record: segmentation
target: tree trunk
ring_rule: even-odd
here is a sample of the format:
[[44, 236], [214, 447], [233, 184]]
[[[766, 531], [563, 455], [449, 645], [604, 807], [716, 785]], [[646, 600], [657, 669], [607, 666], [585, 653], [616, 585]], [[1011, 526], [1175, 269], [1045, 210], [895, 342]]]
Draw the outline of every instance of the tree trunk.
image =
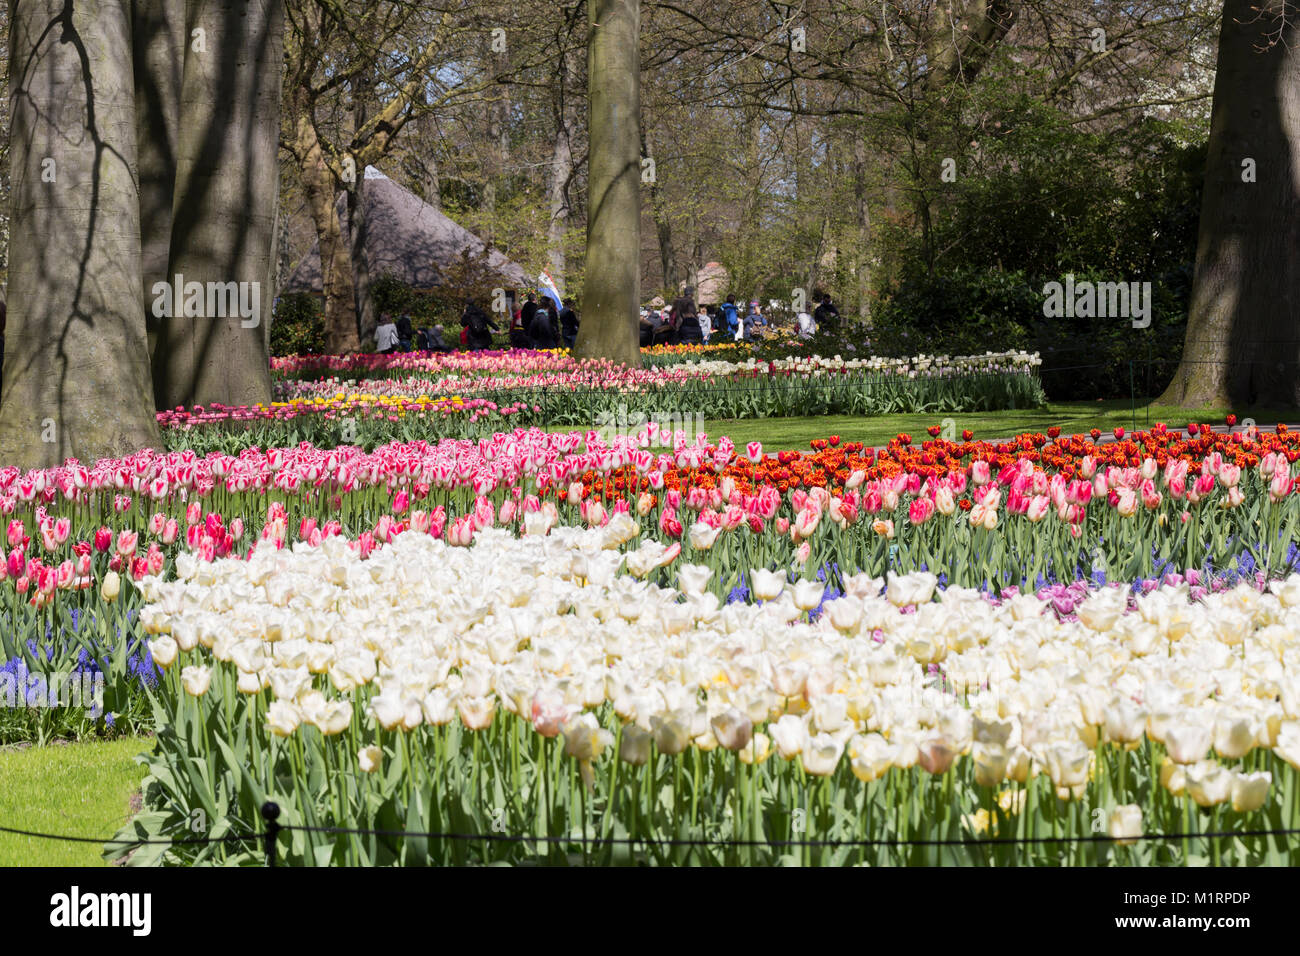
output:
[[869, 328], [871, 320], [871, 235], [868, 197], [866, 145], [861, 137], [854, 137], [853, 175], [854, 185], [856, 241], [855, 245], [855, 275], [857, 288], [859, 320]]
[[273, 299], [278, 298], [282, 287], [289, 277], [291, 272], [292, 260], [292, 251], [290, 243], [289, 217], [286, 213], [283, 202], [277, 207], [276, 226], [276, 251], [275, 274], [273, 289]]
[[[367, 220], [365, 200], [366, 181], [364, 169], [358, 169], [356, 181], [347, 192], [348, 222], [358, 335], [362, 340], [376, 333], [377, 323], [370, 294], [370, 275], [367, 251]], [[370, 76], [360, 78], [353, 93], [353, 129], [361, 129], [368, 118], [369, 102], [372, 89]]]
[[295, 90], [290, 99], [296, 115], [295, 148], [301, 180], [318, 241], [324, 306], [325, 349], [332, 354], [347, 354], [359, 351], [360, 347], [355, 310], [355, 297], [349, 244], [345, 242], [338, 212], [335, 176], [325, 162], [324, 154], [309, 113], [304, 90]]
[[550, 217], [548, 225], [548, 258], [552, 277], [563, 294], [567, 294], [566, 278], [565, 274], [567, 266], [565, 244], [569, 217], [572, 211], [568, 188], [573, 169], [572, 139], [574, 126], [569, 101], [570, 66], [568, 57], [562, 56], [557, 71], [559, 91], [555, 112], [556, 125], [550, 174]]
[[602, 357], [639, 367], [640, 234], [639, 91], [640, 67], [639, 54], [640, 0], [589, 0], [588, 66], [589, 100], [588, 223], [582, 321], [575, 351], [579, 357]]
[[143, 302], [151, 356], [156, 342], [158, 319], [153, 316], [154, 284], [171, 280], [168, 271], [179, 124], [179, 104], [186, 44], [184, 10], [163, 0], [133, 0], [134, 74], [137, 129]]
[[808, 296], [812, 297], [820, 290], [821, 268], [826, 249], [830, 222], [829, 215], [823, 215], [818, 237], [813, 256], [807, 271], [807, 279], [805, 287]]
[[[284, 19], [283, 0], [201, 0], [190, 4], [180, 110], [184, 121], [179, 140], [169, 271], [174, 285], [179, 275], [187, 300], [190, 288], [205, 290], [204, 301], [160, 321], [154, 365], [155, 391], [167, 406], [217, 403], [240, 405], [270, 402], [271, 392], [265, 329], [270, 313], [268, 282], [274, 253], [275, 213], [279, 186], [278, 153]], [[240, 308], [231, 309], [230, 290], [236, 290]]]
[[[1283, 0], [1227, 0], [1223, 14], [1194, 278], [1184, 352], [1173, 382], [1158, 402], [1186, 407], [1259, 405], [1300, 406], [1300, 263], [1295, 256], [1300, 244], [1300, 90], [1300, 26], [1288, 18], [1276, 44], [1261, 52]], [[1253, 160], [1256, 182], [1243, 181], [1245, 160]]]
[[[655, 227], [660, 256], [662, 283], [670, 301], [676, 296], [678, 285], [678, 266], [672, 238], [672, 224], [664, 208], [663, 198], [658, 186], [657, 174], [650, 184], [650, 200], [651, 214]], [[643, 127], [640, 133], [640, 148], [643, 157], [653, 158]]]
[[497, 182], [505, 180], [508, 157], [508, 132], [506, 128], [509, 109], [508, 88], [502, 85], [498, 96], [494, 97], [486, 112], [486, 134], [490, 145], [489, 150], [492, 157], [492, 169], [484, 171], [486, 176], [484, 191], [483, 207], [487, 213], [484, 240], [489, 245], [497, 244], [498, 228], [497, 218], [498, 212]]
[[441, 182], [439, 165], [436, 156], [430, 155], [425, 161], [424, 166], [425, 172], [424, 201], [436, 209], [442, 210], [441, 195]]
[[370, 292], [370, 272], [367, 252], [368, 228], [365, 201], [365, 179], [363, 174], [359, 174], [356, 183], [347, 191], [348, 227], [358, 335], [362, 340], [375, 334], [377, 324]]
[[145, 320], [141, 305], [141, 269], [130, 0], [19, 0], [10, 4], [11, 186], [11, 237], [7, 310], [8, 329], [0, 404], [0, 463], [27, 468], [53, 466], [72, 456], [88, 463], [159, 445], [150, 384]]

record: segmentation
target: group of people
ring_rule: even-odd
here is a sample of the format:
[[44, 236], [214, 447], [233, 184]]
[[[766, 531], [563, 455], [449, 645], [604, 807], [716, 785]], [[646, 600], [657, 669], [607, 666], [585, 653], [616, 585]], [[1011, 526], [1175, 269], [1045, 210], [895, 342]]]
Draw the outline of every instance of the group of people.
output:
[[[559, 312], [551, 298], [543, 296], [540, 302], [530, 292], [522, 304], [517, 305], [511, 300], [510, 346], [519, 349], [533, 349], [572, 348], [576, 341], [579, 325], [579, 319], [572, 299], [564, 299]], [[444, 342], [442, 325], [419, 329], [414, 328], [409, 314], [403, 313], [394, 320], [390, 313], [382, 313], [376, 332], [376, 350], [380, 355], [398, 351], [451, 351], [453, 347]], [[492, 334], [501, 331], [490, 315], [471, 299], [467, 299], [460, 320], [460, 344], [472, 350], [483, 350], [493, 347]]]
[[829, 294], [825, 293], [816, 293], [814, 297], [819, 303], [811, 315], [806, 311], [801, 311], [797, 317], [798, 333], [801, 338], [812, 338], [820, 328], [830, 332], [835, 332], [839, 330], [840, 315]]
[[397, 351], [451, 351], [451, 347], [443, 339], [442, 325], [415, 329], [408, 313], [401, 314], [395, 321], [390, 313], [381, 313], [380, 320], [376, 330], [376, 351], [380, 354], [386, 354]]
[[653, 307], [640, 311], [640, 333], [641, 345], [707, 343], [716, 338], [727, 336], [737, 340], [752, 340], [758, 329], [768, 324], [757, 301], [751, 302], [749, 312], [742, 318], [734, 296], [729, 296], [723, 305], [709, 306], [694, 303], [694, 288], [686, 287], [681, 295], [667, 308], [659, 309]]
[[[694, 289], [688, 286], [671, 306], [663, 310], [643, 309], [640, 317], [641, 345], [706, 343], [727, 337], [735, 341], [753, 341], [760, 330], [770, 325], [757, 300], [751, 301], [747, 312], [742, 315], [733, 295], [729, 295], [723, 303], [715, 306], [697, 305], [693, 298]], [[819, 304], [813, 313], [801, 312], [797, 319], [799, 336], [809, 338], [822, 326], [832, 330], [838, 326], [839, 314], [829, 294], [817, 293]]]
[[[640, 317], [640, 345], [708, 343], [725, 337], [738, 341], [753, 341], [760, 330], [770, 325], [757, 300], [752, 301], [743, 316], [733, 294], [719, 305], [695, 304], [693, 287], [686, 287], [667, 309], [642, 309]], [[511, 297], [510, 348], [523, 349], [573, 348], [581, 324], [572, 299], [563, 299], [560, 310], [549, 296], [536, 297], [529, 292], [522, 304], [516, 305]], [[410, 315], [403, 312], [395, 321], [391, 315], [383, 312], [377, 331], [377, 350], [380, 355], [395, 351], [451, 351], [443, 338], [441, 325], [414, 330]], [[492, 348], [492, 334], [500, 330], [489, 315], [473, 300], [467, 300], [461, 319], [460, 344], [475, 351]], [[818, 304], [813, 312], [801, 311], [796, 318], [799, 336], [810, 339], [819, 329], [837, 330], [840, 317], [829, 293], [816, 293]]]
[[562, 308], [557, 311], [555, 302], [548, 296], [542, 296], [539, 302], [530, 292], [522, 304], [513, 309], [510, 330], [510, 346], [517, 349], [552, 349], [561, 347], [572, 348], [576, 342], [580, 321], [571, 298], [562, 299]]

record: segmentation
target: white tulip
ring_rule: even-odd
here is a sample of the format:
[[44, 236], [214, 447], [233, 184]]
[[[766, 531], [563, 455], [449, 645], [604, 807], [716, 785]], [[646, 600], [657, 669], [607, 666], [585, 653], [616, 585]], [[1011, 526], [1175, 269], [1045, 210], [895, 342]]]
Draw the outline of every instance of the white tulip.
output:
[[764, 601], [774, 600], [781, 595], [785, 587], [786, 581], [786, 574], [785, 570], [775, 571], [769, 571], [757, 568], [750, 571], [751, 585], [752, 592], [757, 599]]

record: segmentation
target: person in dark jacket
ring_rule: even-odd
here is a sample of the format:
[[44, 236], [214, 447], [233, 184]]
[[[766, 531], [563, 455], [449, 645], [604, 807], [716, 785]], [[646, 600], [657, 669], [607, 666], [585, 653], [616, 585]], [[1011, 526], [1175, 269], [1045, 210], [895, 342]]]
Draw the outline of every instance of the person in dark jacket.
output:
[[546, 302], [537, 305], [533, 315], [532, 321], [528, 328], [528, 333], [533, 343], [533, 347], [539, 349], [553, 349], [558, 347], [558, 342], [553, 315]]
[[739, 324], [739, 310], [736, 304], [734, 295], [728, 295], [725, 303], [720, 307], [718, 316], [714, 326], [715, 330], [729, 336], [734, 335]]
[[471, 300], [467, 300], [466, 308], [461, 318], [461, 325], [466, 331], [466, 343], [469, 348], [475, 350], [489, 349], [492, 345], [491, 333], [497, 331], [496, 327], [486, 313], [476, 304]]
[[409, 313], [402, 313], [399, 317], [396, 323], [396, 327], [398, 336], [398, 346], [401, 351], [410, 351], [413, 343], [413, 331], [411, 319]]
[[700, 305], [694, 315], [689, 314], [684, 316], [678, 330], [678, 341], [682, 344], [698, 344], [704, 342], [703, 323], [708, 321], [707, 314], [704, 306]]
[[698, 327], [698, 311], [693, 297], [694, 293], [693, 287], [687, 286], [679, 297], [673, 301], [671, 323], [673, 330], [669, 340], [670, 344], [678, 344], [681, 340], [683, 329], [688, 324], [694, 324]]
[[579, 319], [574, 307], [573, 299], [564, 299], [564, 307], [559, 316], [564, 345], [567, 348], [573, 348], [577, 337], [579, 326]]
[[431, 351], [444, 352], [448, 352], [452, 351], [451, 346], [446, 343], [443, 336], [443, 329], [442, 325], [436, 325], [431, 329], [427, 331], [429, 346]]
[[819, 296], [820, 302], [813, 314], [813, 318], [818, 331], [835, 332], [839, 330], [840, 317], [838, 310], [832, 301], [832, 297], [828, 293], [824, 293]]
[[532, 294], [528, 293], [520, 312], [520, 326], [526, 332], [531, 329], [531, 325], [538, 306]]

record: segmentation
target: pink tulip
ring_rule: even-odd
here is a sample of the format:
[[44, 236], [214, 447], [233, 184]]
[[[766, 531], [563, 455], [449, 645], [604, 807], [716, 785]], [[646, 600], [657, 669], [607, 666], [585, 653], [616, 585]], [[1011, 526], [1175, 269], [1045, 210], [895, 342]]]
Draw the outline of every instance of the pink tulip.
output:
[[135, 552], [137, 544], [138, 536], [136, 532], [128, 530], [123, 530], [118, 534], [117, 541], [117, 553], [125, 557], [129, 556]]
[[472, 514], [472, 521], [475, 530], [483, 530], [493, 527], [496, 519], [494, 506], [490, 500], [485, 497], [477, 497]]
[[955, 503], [952, 491], [945, 487], [941, 487], [936, 491], [935, 498], [935, 505], [937, 510], [945, 516], [951, 515], [955, 509]]
[[1294, 483], [1289, 474], [1289, 464], [1276, 468], [1270, 479], [1269, 486], [1270, 498], [1275, 502], [1283, 499], [1291, 493]]
[[[932, 517], [936, 510], [935, 502], [928, 498], [917, 498], [910, 503], [909, 510], [909, 521], [914, 525], [919, 525], [924, 523]], [[880, 523], [876, 521], [873, 528]], [[892, 522], [890, 528], [892, 537]]]

